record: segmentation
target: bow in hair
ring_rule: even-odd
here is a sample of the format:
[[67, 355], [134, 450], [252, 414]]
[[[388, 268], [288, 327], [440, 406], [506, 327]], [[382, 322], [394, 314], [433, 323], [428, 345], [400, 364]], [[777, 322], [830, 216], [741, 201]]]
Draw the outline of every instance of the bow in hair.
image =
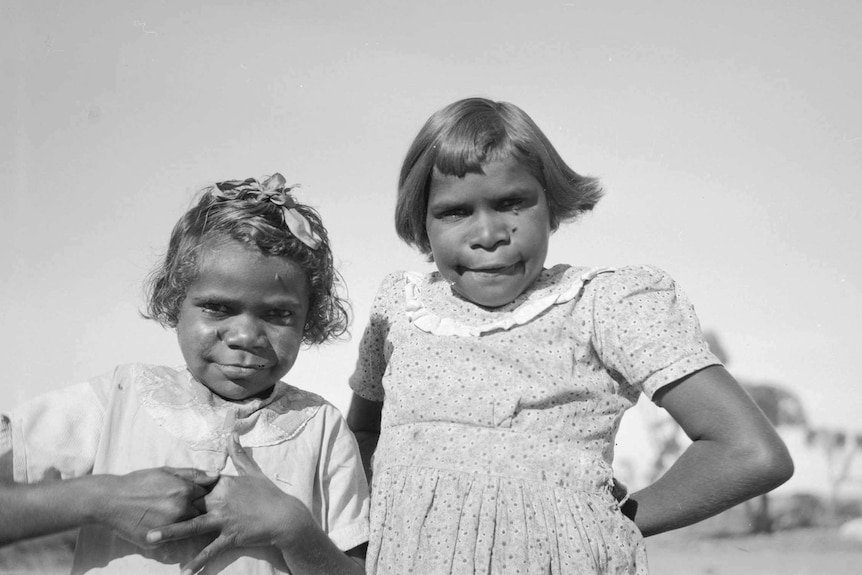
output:
[[285, 224], [294, 236], [311, 249], [316, 250], [319, 246], [321, 241], [319, 236], [312, 229], [309, 222], [296, 208], [296, 201], [289, 192], [299, 185], [286, 186], [286, 180], [280, 173], [276, 173], [260, 182], [253, 178], [221, 182], [211, 186], [209, 192], [212, 197], [221, 200], [233, 200], [245, 193], [251, 193], [260, 201], [264, 202], [268, 201], [280, 208], [283, 215]]

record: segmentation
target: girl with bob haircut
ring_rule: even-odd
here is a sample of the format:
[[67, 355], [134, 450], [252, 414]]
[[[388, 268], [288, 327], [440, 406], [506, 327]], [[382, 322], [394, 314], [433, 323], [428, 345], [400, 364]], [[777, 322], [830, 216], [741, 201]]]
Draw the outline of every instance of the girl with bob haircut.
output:
[[368, 489], [356, 442], [336, 408], [317, 395], [281, 381], [295, 363], [301, 344], [318, 344], [339, 337], [348, 328], [347, 302], [342, 298], [325, 227], [315, 209], [297, 202], [280, 173], [264, 179], [233, 180], [210, 185], [174, 227], [165, 258], [149, 277], [147, 317], [176, 330], [185, 365], [175, 367], [138, 364], [121, 365], [99, 378], [38, 397], [0, 418], [0, 544], [79, 527], [72, 572], [135, 574], [181, 573], [294, 574], [361, 574], [368, 531]]
[[[709, 350], [693, 308], [681, 288], [662, 270], [644, 265], [618, 267], [545, 266], [550, 237], [561, 223], [593, 208], [601, 195], [599, 183], [570, 169], [528, 115], [512, 104], [472, 98], [455, 102], [432, 115], [411, 145], [401, 171], [395, 220], [399, 236], [435, 262], [434, 273], [394, 272], [386, 277], [373, 304], [350, 385], [354, 393], [348, 417], [367, 465], [373, 459], [371, 526], [366, 568], [370, 574], [647, 574], [644, 537], [689, 525], [778, 486], [793, 473], [786, 447], [761, 411]], [[667, 410], [693, 441], [674, 465], [653, 484], [629, 495], [613, 479], [614, 442], [620, 419], [642, 394]]]
[[427, 255], [431, 254], [425, 223], [429, 183], [435, 169], [441, 174], [460, 177], [470, 174], [481, 174], [483, 165], [504, 158], [514, 158], [543, 186], [551, 214], [551, 230], [555, 231], [562, 222], [573, 220], [584, 211], [592, 210], [602, 195], [602, 188], [597, 179], [580, 175], [566, 164], [541, 130], [523, 110], [508, 102], [495, 102], [481, 98], [468, 98], [454, 103], [436, 113], [425, 123], [408, 151], [401, 170], [395, 217], [396, 230], [400, 238]]

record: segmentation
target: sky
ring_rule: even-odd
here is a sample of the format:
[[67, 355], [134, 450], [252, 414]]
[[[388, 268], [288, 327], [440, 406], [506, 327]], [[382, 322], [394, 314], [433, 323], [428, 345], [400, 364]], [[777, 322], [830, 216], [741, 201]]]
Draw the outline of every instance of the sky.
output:
[[319, 393], [345, 411], [351, 395], [347, 385], [374, 292], [387, 272], [397, 269], [430, 270], [424, 258], [397, 239], [393, 224], [397, 174], [407, 147], [429, 114], [455, 100], [475, 95], [516, 103], [532, 116], [574, 170], [601, 178], [607, 194], [592, 212], [552, 236], [548, 265], [657, 265], [676, 279], [693, 302], [704, 328], [718, 335], [730, 371], [741, 381], [776, 383], [798, 395], [813, 426], [862, 431], [860, 377], [854, 368], [862, 326], [860, 241], [862, 162], [862, 5], [854, 0], [726, 2], [451, 1], [169, 1], [91, 0], [87, 2], [6, 0], [0, 8], [0, 267], [0, 352], [5, 375], [0, 382], [0, 413], [33, 395], [102, 374], [121, 362], [181, 363], [174, 333], [138, 316], [143, 304], [141, 282], [162, 254], [173, 225], [202, 185], [281, 172], [324, 217], [353, 308], [352, 339], [303, 351], [286, 381]]

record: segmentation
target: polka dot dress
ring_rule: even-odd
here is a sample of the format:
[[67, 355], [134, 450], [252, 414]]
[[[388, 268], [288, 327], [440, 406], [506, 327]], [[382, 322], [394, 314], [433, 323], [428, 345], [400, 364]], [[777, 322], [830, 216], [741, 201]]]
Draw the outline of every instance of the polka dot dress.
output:
[[642, 392], [651, 397], [658, 388], [719, 360], [709, 352], [690, 302], [665, 273], [647, 266], [592, 270], [561, 265], [544, 271], [533, 286], [512, 303], [491, 311], [459, 298], [438, 274], [395, 273], [386, 278], [374, 303], [350, 387], [363, 398], [384, 402], [381, 437], [374, 458], [368, 572], [380, 574], [646, 574], [647, 566], [643, 540], [635, 525], [621, 513], [610, 491], [614, 439], [621, 417]]

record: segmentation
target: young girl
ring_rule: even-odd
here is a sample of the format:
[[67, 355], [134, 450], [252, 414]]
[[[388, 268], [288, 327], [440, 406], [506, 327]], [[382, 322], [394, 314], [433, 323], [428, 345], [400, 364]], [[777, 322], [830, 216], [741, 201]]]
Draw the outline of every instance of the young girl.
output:
[[[602, 193], [596, 181], [571, 171], [533, 121], [515, 105], [467, 98], [432, 114], [410, 147], [401, 171], [395, 224], [400, 237], [434, 260], [436, 273], [393, 273], [386, 278], [374, 303], [351, 384], [354, 394], [348, 417], [366, 461], [374, 452], [371, 527], [367, 564], [369, 574], [507, 573], [534, 574], [648, 573], [642, 536], [689, 525], [781, 484], [793, 471], [785, 446], [761, 412], [708, 349], [691, 305], [673, 279], [653, 267], [591, 268], [562, 265], [544, 268], [550, 235], [563, 222], [594, 206]], [[694, 442], [662, 479], [618, 503], [613, 494], [612, 466], [614, 438], [624, 411], [636, 403], [640, 392], [668, 410]]]
[[80, 527], [72, 572], [149, 573], [193, 573], [203, 566], [206, 573], [361, 573], [367, 535], [367, 487], [356, 443], [338, 411], [320, 397], [279, 381], [292, 368], [301, 345], [321, 343], [344, 333], [347, 326], [346, 302], [337, 294], [338, 283], [325, 228], [315, 210], [295, 202], [281, 174], [263, 180], [228, 181], [211, 186], [174, 227], [166, 257], [149, 282], [148, 316], [176, 330], [185, 365], [178, 368], [137, 364], [121, 366], [103, 377], [37, 398], [0, 419], [0, 543]]

